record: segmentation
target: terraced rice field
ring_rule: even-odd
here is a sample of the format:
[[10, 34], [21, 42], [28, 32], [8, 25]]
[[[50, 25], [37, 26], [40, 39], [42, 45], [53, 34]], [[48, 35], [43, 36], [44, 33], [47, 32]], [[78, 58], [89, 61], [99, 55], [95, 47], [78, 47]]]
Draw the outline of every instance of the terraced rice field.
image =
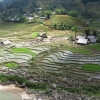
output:
[[[37, 72], [41, 71], [51, 73], [62, 73], [66, 72], [67, 69], [73, 68], [73, 71], [74, 69], [83, 71], [82, 69], [82, 65], [85, 64], [96, 64], [100, 65], [100, 54], [96, 55], [97, 54], [92, 55], [88, 55], [75, 53], [72, 52], [67, 50], [61, 50], [55, 53], [51, 53], [46, 56], [47, 57], [41, 57], [44, 56], [40, 54], [45, 54], [45, 52], [49, 51], [50, 48], [48, 48], [45, 46], [37, 47], [39, 46], [35, 47], [31, 46], [26, 48], [25, 47], [23, 48], [24, 47], [15, 48], [8, 50], [0, 50], [0, 63], [9, 62], [15, 62], [19, 64], [25, 63], [29, 64], [30, 62], [30, 61], [35, 63], [36, 64], [34, 67], [34, 65], [29, 67], [28, 69], [29, 73], [33, 73], [39, 71]], [[37, 63], [33, 61], [31, 61], [32, 57], [33, 57], [33, 53], [37, 55], [37, 57], [33, 59], [37, 59], [38, 61], [38, 63]], [[85, 72], [84, 73], [86, 76]], [[74, 71], [73, 73], [75, 73]], [[29, 53], [30, 52], [32, 53]]]
[[[68, 69], [71, 67], [73, 67], [73, 69], [81, 70], [82, 72], [82, 65], [85, 64], [89, 64], [87, 63], [94, 64], [98, 64], [100, 67], [100, 55], [90, 55], [90, 56], [88, 55], [76, 54], [66, 50], [62, 50], [62, 51], [57, 52], [49, 55], [41, 60], [38, 64], [38, 68], [43, 71], [45, 72], [46, 70], [46, 72], [55, 73], [63, 73]], [[86, 75], [85, 73], [84, 71], [84, 75]]]
[[[66, 50], [58, 50], [55, 52], [52, 51], [51, 47], [43, 46], [32, 46], [28, 47], [24, 47], [25, 48], [23, 49], [28, 48], [29, 51], [34, 53], [35, 55], [34, 57], [32, 53], [28, 53], [28, 50], [25, 54], [24, 50], [23, 53], [19, 52], [15, 52], [16, 50], [21, 48], [21, 51], [23, 47], [16, 48], [13, 48], [14, 53], [9, 50], [1, 50], [0, 53], [0, 59], [1, 67], [0, 72], [6, 68], [2, 68], [2, 63], [9, 62], [15, 62], [19, 64], [19, 66], [15, 69], [11, 69], [11, 68], [8, 70], [7, 75], [17, 75], [22, 77], [26, 77], [29, 81], [34, 82], [38, 82], [36, 81], [42, 82], [40, 81], [45, 82], [50, 85], [54, 82], [57, 86], [58, 87], [62, 88], [62, 86], [67, 87], [72, 89], [73, 88], [79, 89], [82, 92], [84, 92], [83, 88], [80, 88], [80, 86], [100, 86], [99, 84], [100, 82], [100, 71], [95, 68], [97, 67], [92, 67], [92, 70], [87, 70], [89, 69], [89, 65], [88, 67], [88, 68], [84, 70], [83, 66], [86, 64], [88, 65], [94, 64], [98, 65], [98, 69], [100, 66], [100, 53], [91, 55], [90, 54], [86, 55], [87, 54], [74, 53], [70, 51]], [[5, 72], [1, 72], [5, 74], [6, 74]], [[100, 90], [98, 90], [99, 91], [100, 93]]]

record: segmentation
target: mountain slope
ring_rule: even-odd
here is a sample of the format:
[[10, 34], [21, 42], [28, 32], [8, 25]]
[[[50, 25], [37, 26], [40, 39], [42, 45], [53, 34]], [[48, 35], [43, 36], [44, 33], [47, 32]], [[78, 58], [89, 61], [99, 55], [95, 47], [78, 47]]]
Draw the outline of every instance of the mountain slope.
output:
[[52, 17], [51, 20], [51, 21], [53, 25], [56, 24], [61, 24], [61, 23], [72, 26], [77, 25], [82, 25], [83, 24], [81, 20], [77, 18], [72, 17], [67, 15], [56, 15]]
[[90, 17], [92, 13], [92, 15], [96, 15], [99, 16], [100, 14], [100, 0], [47, 0], [49, 1], [45, 0], [3, 0], [2, 5], [0, 7], [0, 15], [7, 16], [18, 14], [29, 13], [34, 13], [35, 9], [35, 8], [40, 7], [50, 6], [48, 7], [53, 11], [57, 8], [63, 8], [67, 10], [68, 11], [75, 10], [81, 15], [89, 16]]

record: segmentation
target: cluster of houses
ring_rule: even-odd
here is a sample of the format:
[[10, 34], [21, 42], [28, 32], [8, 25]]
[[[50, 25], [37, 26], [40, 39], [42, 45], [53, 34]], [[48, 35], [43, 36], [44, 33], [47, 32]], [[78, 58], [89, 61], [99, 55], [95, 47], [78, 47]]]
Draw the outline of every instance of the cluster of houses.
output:
[[[31, 22], [36, 18], [40, 18], [42, 20], [46, 20], [48, 18], [45, 16], [41, 16], [41, 14], [43, 9], [44, 8], [40, 7], [35, 9], [37, 11], [33, 14], [25, 14], [21, 15], [27, 18], [26, 19], [29, 21], [27, 22]], [[14, 21], [18, 22], [19, 20], [19, 16], [17, 15], [14, 16], [9, 19], [9, 20], [13, 22], [16, 22]], [[54, 15], [57, 13], [53, 12], [51, 13]]]
[[[27, 20], [31, 22], [33, 19], [33, 18], [32, 14], [24, 14], [21, 16], [24, 16]], [[20, 18], [20, 16], [16, 15], [15, 16], [10, 18], [10, 21], [15, 22], [19, 22]]]
[[76, 36], [75, 41], [75, 43], [80, 44], [85, 44], [96, 43], [97, 39], [96, 37], [92, 35], [86, 36], [78, 35], [80, 36]]
[[[44, 17], [39, 17], [41, 16], [34, 14], [36, 15], [28, 14], [24, 14], [21, 16], [23, 16], [29, 21], [27, 22], [31, 22], [36, 18], [38, 18], [46, 20], [46, 17], [42, 16]], [[19, 16], [16, 15], [16, 16], [10, 18], [10, 21], [15, 22], [15, 21], [18, 22], [19, 20]]]
[[[97, 42], [97, 38], [96, 37], [92, 35], [86, 36], [79, 35], [77, 36], [76, 37], [74, 43], [79, 44], [83, 44], [84, 45], [88, 44], [95, 43]], [[38, 42], [42, 42], [40, 41], [45, 42], [50, 42], [52, 40], [52, 36], [47, 36], [47, 34], [43, 33], [42, 33], [38, 35], [37, 40]], [[5, 39], [1, 41], [0, 44], [1, 46], [6, 45], [12, 44], [10, 43], [12, 42], [7, 39]]]

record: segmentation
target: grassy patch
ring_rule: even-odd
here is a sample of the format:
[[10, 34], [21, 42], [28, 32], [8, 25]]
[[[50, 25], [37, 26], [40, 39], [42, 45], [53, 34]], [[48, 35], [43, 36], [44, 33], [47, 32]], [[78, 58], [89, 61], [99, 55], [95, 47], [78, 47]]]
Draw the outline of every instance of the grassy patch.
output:
[[100, 22], [96, 22], [98, 23], [94, 23], [90, 24], [91, 27], [100, 28]]
[[62, 90], [73, 93], [79, 93], [81, 91], [79, 89], [75, 88], [68, 88], [62, 87], [58, 87], [58, 91], [59, 89]]
[[99, 95], [100, 93], [100, 86], [84, 86], [86, 85], [82, 86], [82, 89], [76, 88], [71, 87], [73, 88], [71, 88], [59, 87], [58, 90], [62, 90], [73, 93], [81, 93], [82, 91], [83, 94], [87, 94], [92, 96], [93, 95]]
[[39, 90], [46, 90], [48, 86], [47, 85], [47, 84], [41, 82], [41, 83], [38, 82], [34, 83], [30, 82], [24, 78], [22, 77], [11, 75], [13, 76], [8, 76], [1, 74], [0, 73], [0, 78], [1, 82], [11, 81], [12, 82], [16, 81], [20, 84], [21, 84], [25, 83], [27, 87], [29, 87], [36, 90], [38, 89]]
[[1, 22], [0, 20], [0, 29], [1, 27], [0, 32], [0, 37], [13, 37], [24, 38], [22, 37], [31, 38], [29, 37], [33, 38], [37, 35], [35, 33], [35, 35], [31, 33], [35, 32], [33, 33], [37, 32], [41, 32], [39, 31], [44, 32], [47, 30], [51, 30], [46, 26], [45, 26], [42, 24], [38, 24], [36, 23], [32, 24], [18, 23], [5, 22]]
[[90, 49], [94, 51], [100, 51], [100, 44], [99, 43], [95, 43], [97, 44], [94, 44], [86, 46], [86, 48]]
[[85, 93], [91, 95], [98, 95], [99, 94], [100, 96], [100, 86], [85, 86], [81, 87], [83, 88], [84, 91], [85, 89]]
[[10, 68], [15, 68], [19, 65], [17, 63], [13, 62], [9, 62], [4, 65]]
[[83, 24], [81, 20], [67, 15], [56, 15], [51, 18], [51, 23], [54, 24], [61, 24], [62, 22], [67, 25], [73, 26], [74, 25], [82, 25]]
[[78, 49], [70, 49], [72, 52], [77, 53], [86, 54], [90, 54], [92, 52], [90, 50], [84, 49], [78, 48], [80, 49], [76, 48]]
[[32, 38], [36, 38], [39, 34], [36, 32], [35, 31], [32, 35]]
[[96, 64], [84, 64], [83, 66], [82, 64], [82, 69], [88, 71], [100, 72], [100, 65]]
[[13, 48], [12, 47], [11, 52], [18, 53], [25, 53], [29, 54], [33, 56], [35, 56], [35, 53], [33, 52], [28, 48]]
[[85, 54], [91, 54], [93, 52], [87, 48], [83, 47], [84, 46], [79, 46], [71, 44], [69, 45], [65, 45], [62, 47], [60, 48], [63, 49], [68, 50], [74, 53]]

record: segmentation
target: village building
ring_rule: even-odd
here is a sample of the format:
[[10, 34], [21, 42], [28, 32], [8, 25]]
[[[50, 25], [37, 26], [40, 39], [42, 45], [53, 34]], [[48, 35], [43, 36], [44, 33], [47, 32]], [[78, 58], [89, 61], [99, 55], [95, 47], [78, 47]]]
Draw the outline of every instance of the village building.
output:
[[41, 7], [37, 9], [42, 10], [44, 9]]
[[76, 36], [77, 41], [79, 39], [85, 39], [86, 37], [87, 36], [83, 36], [79, 35], [80, 36]]
[[88, 36], [86, 37], [90, 43], [96, 43], [97, 39], [95, 36]]
[[34, 17], [35, 18], [39, 18], [39, 16], [35, 14]]
[[14, 17], [10, 18], [10, 21], [14, 22], [15, 21], [19, 21], [19, 17], [15, 15]]
[[57, 14], [55, 13], [57, 12], [52, 12], [53, 15]]
[[8, 45], [12, 43], [8, 40], [4, 40], [0, 42], [1, 45], [3, 46], [4, 45]]
[[33, 17], [30, 16], [25, 18], [29, 19], [27, 20], [33, 20]]
[[83, 44], [96, 43], [97, 39], [96, 37], [92, 35], [88, 36], [84, 36], [81, 35], [77, 36], [76, 35], [75, 42], [75, 43], [79, 44]]
[[48, 19], [45, 17], [40, 17], [40, 19], [44, 20]]
[[83, 39], [81, 38], [77, 40], [77, 44], [87, 44], [88, 43], [88, 39], [84, 39], [83, 37]]

